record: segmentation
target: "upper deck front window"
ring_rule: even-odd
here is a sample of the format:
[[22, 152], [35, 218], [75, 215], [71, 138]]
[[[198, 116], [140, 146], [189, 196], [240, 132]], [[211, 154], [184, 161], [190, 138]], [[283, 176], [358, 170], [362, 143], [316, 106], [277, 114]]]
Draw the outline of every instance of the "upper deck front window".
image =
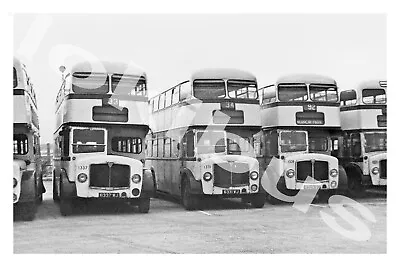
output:
[[304, 101], [308, 100], [307, 86], [304, 84], [296, 84], [284, 85], [280, 84], [282, 85], [278, 85], [278, 98], [279, 100], [284, 102], [293, 101]]
[[310, 94], [310, 98], [312, 101], [331, 102], [337, 102], [338, 100], [338, 95], [337, 88], [336, 86], [322, 85], [318, 85], [312, 84], [309, 86]]
[[211, 99], [224, 98], [225, 96], [225, 82], [222, 80], [195, 80], [193, 83], [194, 96], [199, 99]]
[[129, 75], [112, 74], [112, 92], [121, 95], [135, 95], [146, 96], [147, 94], [146, 81], [144, 77], [140, 77]]
[[88, 94], [104, 94], [108, 93], [109, 89], [109, 79], [107, 74], [101, 73], [78, 72], [74, 72], [72, 76], [72, 89], [75, 93]]
[[386, 104], [386, 93], [384, 89], [365, 89], [363, 90], [362, 91], [362, 99], [364, 104]]
[[236, 98], [253, 99], [257, 99], [258, 97], [257, 90], [257, 86], [255, 82], [251, 81], [230, 80], [228, 80], [227, 85], [228, 92], [228, 96], [231, 98]]
[[364, 134], [365, 138], [365, 151], [366, 153], [370, 152], [381, 151], [386, 151], [387, 149], [387, 133], [382, 132], [380, 133], [366, 133]]
[[293, 152], [306, 151], [307, 147], [307, 143], [306, 132], [292, 131], [290, 132], [281, 132], [280, 136], [280, 140], [281, 152], [284, 153], [289, 152]]
[[73, 153], [82, 153], [105, 152], [105, 131], [100, 129], [73, 129], [73, 144], [72, 142], [73, 149]]

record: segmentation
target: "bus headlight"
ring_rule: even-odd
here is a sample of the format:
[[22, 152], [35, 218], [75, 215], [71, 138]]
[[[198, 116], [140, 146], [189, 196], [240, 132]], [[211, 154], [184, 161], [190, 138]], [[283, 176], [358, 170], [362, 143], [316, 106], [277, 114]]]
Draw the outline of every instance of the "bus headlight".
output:
[[131, 179], [132, 179], [132, 182], [135, 183], [139, 183], [141, 180], [141, 176], [138, 174], [134, 174]]
[[258, 179], [258, 172], [254, 171], [250, 173], [250, 177], [253, 181], [254, 180]]
[[13, 178], [13, 188], [15, 188], [17, 186], [18, 182], [16, 178]]
[[84, 173], [80, 173], [77, 178], [80, 183], [83, 183], [87, 181], [87, 175]]
[[379, 168], [378, 167], [374, 167], [375, 168], [372, 168], [371, 172], [373, 172], [371, 173], [375, 175], [379, 174]]
[[292, 169], [290, 169], [286, 172], [286, 176], [289, 178], [293, 178], [295, 175], [295, 171]]
[[205, 174], [204, 172], [203, 179], [206, 181], [210, 181], [212, 178], [212, 174], [210, 172], [206, 172]]
[[330, 172], [330, 176], [332, 177], [336, 177], [338, 175], [338, 171], [336, 169], [332, 169]]
[[258, 190], [258, 186], [254, 184], [251, 186], [251, 190], [254, 192]]

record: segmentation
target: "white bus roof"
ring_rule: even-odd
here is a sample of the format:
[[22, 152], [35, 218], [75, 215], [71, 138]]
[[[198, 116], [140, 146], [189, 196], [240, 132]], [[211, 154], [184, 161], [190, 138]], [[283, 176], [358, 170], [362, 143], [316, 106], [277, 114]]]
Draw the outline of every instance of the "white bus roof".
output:
[[106, 73], [115, 74], [123, 74], [137, 76], [141, 76], [146, 77], [146, 73], [140, 68], [134, 65], [121, 62], [98, 61], [83, 61], [73, 65], [71, 68], [71, 73], [80, 72]]
[[332, 84], [336, 85], [336, 81], [332, 78], [325, 76], [314, 74], [293, 74], [289, 75], [286, 75], [281, 77], [277, 79], [276, 84], [287, 83], [303, 83], [310, 84], [308, 83], [328, 84]]
[[356, 90], [361, 91], [359, 90], [368, 89], [386, 89], [387, 87], [387, 81], [385, 80], [367, 80], [369, 81], [364, 81], [357, 85]]
[[193, 72], [191, 79], [192, 81], [198, 79], [232, 79], [247, 80], [256, 81], [256, 77], [252, 74], [248, 72], [237, 69], [223, 68], [206, 68], [208, 69], [204, 69]]
[[17, 68], [17, 69], [21, 68], [22, 64], [23, 65], [22, 63], [18, 58], [14, 57], [13, 60], [13, 67]]

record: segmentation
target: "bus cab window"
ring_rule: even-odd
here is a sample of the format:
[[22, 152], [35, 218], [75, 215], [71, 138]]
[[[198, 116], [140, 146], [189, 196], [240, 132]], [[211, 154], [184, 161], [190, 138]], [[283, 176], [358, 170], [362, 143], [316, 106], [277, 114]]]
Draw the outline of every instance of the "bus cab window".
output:
[[190, 132], [187, 132], [184, 139], [183, 148], [184, 151], [183, 152], [184, 154], [183, 155], [187, 157], [194, 157], [194, 134], [192, 131], [188, 131]]
[[351, 134], [351, 148], [350, 146], [351, 154], [355, 157], [361, 157], [361, 147], [360, 134], [358, 133], [354, 133], [356, 134]]
[[278, 135], [277, 131], [272, 131], [268, 133], [265, 139], [265, 153], [266, 155], [271, 157], [276, 156], [278, 156]]

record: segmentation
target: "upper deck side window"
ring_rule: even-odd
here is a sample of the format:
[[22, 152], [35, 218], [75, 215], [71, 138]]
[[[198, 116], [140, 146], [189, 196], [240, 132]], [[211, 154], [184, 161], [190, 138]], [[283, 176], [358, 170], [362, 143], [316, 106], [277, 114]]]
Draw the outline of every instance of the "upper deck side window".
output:
[[340, 102], [342, 106], [349, 106], [356, 105], [357, 101], [356, 95], [356, 91], [354, 90], [347, 90], [340, 93]]
[[80, 72], [76, 72], [72, 74], [72, 89], [74, 93], [86, 94], [90, 93], [91, 94], [105, 94], [109, 92], [109, 78], [107, 74], [101, 73]]
[[363, 89], [362, 92], [362, 100], [364, 104], [386, 104], [386, 93], [384, 89]]
[[305, 84], [279, 84], [278, 87], [278, 98], [279, 100], [284, 102], [291, 101], [304, 101], [308, 100], [308, 96], [307, 87]]
[[310, 84], [309, 88], [310, 94], [310, 98], [312, 101], [331, 102], [337, 102], [338, 100], [338, 94], [337, 87], [334, 85], [311, 84]]
[[16, 88], [18, 85], [18, 78], [17, 71], [15, 67], [13, 67], [13, 88]]
[[112, 92], [117, 94], [124, 95], [132, 95], [147, 96], [146, 80], [145, 77], [140, 77], [129, 75], [114, 74], [110, 77], [112, 77]]
[[252, 81], [236, 80], [228, 80], [227, 83], [227, 89], [229, 98], [235, 98], [254, 99], [258, 99], [257, 85], [256, 82]]
[[193, 83], [194, 96], [199, 99], [212, 99], [225, 98], [226, 95], [225, 90], [225, 81], [223, 80], [194, 80]]

